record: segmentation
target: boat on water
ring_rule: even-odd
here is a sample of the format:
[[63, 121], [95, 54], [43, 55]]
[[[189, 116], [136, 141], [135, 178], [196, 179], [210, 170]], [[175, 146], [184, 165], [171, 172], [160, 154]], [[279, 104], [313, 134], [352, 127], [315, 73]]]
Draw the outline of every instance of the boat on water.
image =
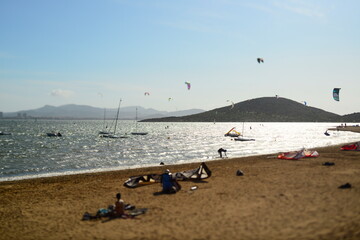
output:
[[128, 138], [128, 136], [126, 135], [121, 135], [121, 136], [114, 134], [111, 133], [107, 134], [102, 134], [101, 137], [108, 138]]
[[97, 134], [101, 135], [108, 134], [112, 134], [110, 132], [106, 131], [99, 131], [99, 133]]
[[130, 134], [135, 135], [146, 135], [149, 133], [145, 132], [133, 132]]
[[141, 132], [137, 131], [137, 123], [138, 125], [137, 117], [138, 119], [137, 114], [137, 109], [136, 107], [136, 112], [135, 127], [135, 131], [130, 133], [133, 135], [146, 135], [149, 133], [145, 132]]
[[0, 135], [11, 135], [11, 133], [0, 131]]
[[244, 137], [244, 121], [243, 123], [242, 132], [243, 133], [233, 139], [236, 141], [254, 141], [256, 140], [252, 138], [248, 138]]
[[106, 108], [104, 108], [104, 115], [103, 124], [103, 128], [104, 130], [99, 131], [99, 133], [97, 134], [102, 135], [111, 134], [108, 130], [107, 132], [106, 117]]
[[116, 117], [115, 121], [114, 130], [111, 134], [111, 132], [101, 131], [103, 133], [99, 133], [100, 135], [100, 137], [109, 138], [126, 138], [129, 136], [125, 135], [122, 136], [116, 135], [117, 121], [118, 123], [119, 112], [121, 104], [122, 99], [120, 99], [118, 108]]
[[236, 141], [255, 141], [255, 139], [242, 137], [240, 136], [236, 137], [233, 139]]
[[62, 137], [62, 134], [59, 132], [55, 133], [57, 132], [53, 132], [49, 133], [46, 133], [48, 137]]
[[241, 133], [235, 130], [235, 127], [231, 128], [227, 133], [226, 132], [224, 136], [235, 137], [237, 137], [241, 135]]

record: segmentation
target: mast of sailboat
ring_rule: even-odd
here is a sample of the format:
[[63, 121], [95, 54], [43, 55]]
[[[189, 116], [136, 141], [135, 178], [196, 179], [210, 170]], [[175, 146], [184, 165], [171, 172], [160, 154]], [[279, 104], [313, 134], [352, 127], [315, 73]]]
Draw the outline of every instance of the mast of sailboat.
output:
[[136, 117], [135, 122], [136, 124], [135, 129], [137, 132], [137, 106], [136, 109]]
[[119, 111], [122, 99], [120, 98], [119, 104], [117, 112], [116, 120], [115, 121], [114, 134], [116, 133], [117, 122], [119, 114]]
[[244, 136], [244, 123], [243, 121], [242, 132], [242, 136]]
[[105, 122], [106, 118], [106, 108], [104, 108], [104, 113], [103, 126], [103, 131], [105, 131], [107, 127], [106, 124], [106, 120]]

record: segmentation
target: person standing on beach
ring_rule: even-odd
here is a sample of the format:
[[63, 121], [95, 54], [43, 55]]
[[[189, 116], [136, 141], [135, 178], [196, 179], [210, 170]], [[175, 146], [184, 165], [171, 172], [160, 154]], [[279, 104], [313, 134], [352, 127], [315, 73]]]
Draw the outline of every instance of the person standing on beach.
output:
[[218, 152], [220, 156], [221, 159], [222, 157], [222, 156], [223, 151], [226, 157], [226, 154], [227, 150], [222, 148], [220, 148], [219, 150], [218, 148]]

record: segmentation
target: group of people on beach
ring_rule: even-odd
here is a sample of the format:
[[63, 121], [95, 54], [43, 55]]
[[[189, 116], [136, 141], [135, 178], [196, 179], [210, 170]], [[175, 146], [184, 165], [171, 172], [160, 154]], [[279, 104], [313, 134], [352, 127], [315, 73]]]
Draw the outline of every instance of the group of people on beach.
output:
[[[83, 217], [83, 220], [87, 220], [104, 217], [109, 217], [109, 219], [118, 218], [126, 218], [131, 217], [131, 216], [125, 213], [126, 207], [127, 207], [124, 202], [122, 198], [120, 193], [116, 193], [116, 200], [114, 204], [109, 206], [108, 209], [99, 209], [96, 215], [94, 216], [93, 216], [86, 212]], [[161, 180], [160, 180], [162, 187], [162, 191], [159, 193], [166, 194], [173, 194], [177, 192], [181, 189], [181, 186], [177, 181], [172, 175], [169, 169], [166, 169], [162, 175], [161, 173]], [[226, 155], [227, 150], [222, 148], [221, 148], [217, 150], [221, 158], [223, 153]], [[160, 165], [164, 165], [163, 161], [162, 163], [161, 161]]]
[[[125, 212], [125, 210], [131, 209], [131, 210], [135, 208], [136, 207], [129, 205], [131, 204], [125, 204], [122, 198], [120, 193], [116, 193], [116, 200], [114, 204], [115, 205], [111, 205], [106, 209], [102, 208], [97, 211], [96, 215], [92, 215], [87, 212], [83, 215], [83, 220], [100, 219], [98, 218], [106, 217], [110, 219], [119, 218], [127, 218], [132, 217], [135, 215], [130, 215]], [[181, 188], [180, 184], [173, 178], [171, 173], [169, 169], [166, 169], [162, 175], [161, 174], [161, 179], [162, 189], [161, 193], [166, 194], [172, 194], [178, 192]], [[142, 213], [137, 213], [140, 214]]]
[[[160, 193], [175, 193], [181, 189], [181, 187], [179, 183], [174, 179], [173, 179], [172, 175], [169, 170], [170, 169], [166, 169], [164, 173], [161, 176], [162, 192]], [[228, 156], [226, 154], [227, 150], [223, 148], [219, 148], [221, 149], [217, 149], [221, 159], [223, 157], [223, 153], [224, 154], [226, 158]], [[164, 165], [163, 161], [162, 163], [161, 161], [160, 165]]]

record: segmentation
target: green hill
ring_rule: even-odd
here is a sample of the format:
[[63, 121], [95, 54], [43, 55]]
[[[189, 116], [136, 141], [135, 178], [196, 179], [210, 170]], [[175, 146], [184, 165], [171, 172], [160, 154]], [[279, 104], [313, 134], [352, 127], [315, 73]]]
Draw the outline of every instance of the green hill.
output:
[[[344, 120], [343, 116], [325, 111], [317, 108], [306, 106], [298, 102], [286, 98], [266, 97], [258, 98], [245, 101], [235, 104], [234, 107], [228, 106], [197, 114], [180, 117], [171, 117], [142, 120], [148, 122], [214, 122], [212, 121], [221, 122], [244, 122], [242, 121], [251, 122], [343, 122]], [[360, 121], [360, 114], [350, 114], [347, 119], [353, 121]]]
[[349, 114], [342, 116], [342, 120], [343, 118], [342, 122], [360, 122], [360, 112], [356, 112], [358, 113]]

